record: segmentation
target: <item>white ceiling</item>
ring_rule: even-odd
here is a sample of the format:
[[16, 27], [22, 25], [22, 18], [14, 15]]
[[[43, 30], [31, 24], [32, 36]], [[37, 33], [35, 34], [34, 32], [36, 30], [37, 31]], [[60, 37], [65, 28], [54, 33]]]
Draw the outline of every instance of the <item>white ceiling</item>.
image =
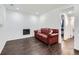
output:
[[12, 10], [17, 10], [18, 7], [20, 9], [17, 11], [20, 11], [28, 13], [33, 14], [37, 13], [42, 14], [55, 9], [58, 8], [64, 7], [65, 6], [69, 6], [65, 4], [13, 4], [15, 5], [11, 4], [9, 4], [5, 5], [6, 8]]

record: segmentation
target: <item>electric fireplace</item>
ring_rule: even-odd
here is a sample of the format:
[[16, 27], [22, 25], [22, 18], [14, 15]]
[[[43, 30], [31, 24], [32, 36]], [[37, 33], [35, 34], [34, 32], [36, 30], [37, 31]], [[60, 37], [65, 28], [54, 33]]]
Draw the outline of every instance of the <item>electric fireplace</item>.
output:
[[27, 35], [30, 34], [30, 29], [23, 29], [23, 35]]

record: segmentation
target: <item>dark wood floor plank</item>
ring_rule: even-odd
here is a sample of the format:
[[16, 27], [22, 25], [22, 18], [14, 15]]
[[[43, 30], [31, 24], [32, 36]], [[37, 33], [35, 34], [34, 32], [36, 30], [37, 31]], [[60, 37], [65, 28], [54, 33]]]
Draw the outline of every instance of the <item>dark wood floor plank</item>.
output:
[[[62, 49], [61, 46], [63, 45], [59, 44], [55, 44], [51, 46], [49, 46], [34, 38], [35, 37], [32, 37], [23, 39], [15, 40], [14, 40], [6, 42], [6, 44], [1, 54], [2, 55], [63, 55], [61, 54], [66, 55], [68, 55], [79, 54], [78, 52], [74, 52], [73, 47], [73, 39], [71, 40], [66, 41], [63, 43], [64, 47]], [[72, 44], [72, 45], [71, 46], [71, 44]]]

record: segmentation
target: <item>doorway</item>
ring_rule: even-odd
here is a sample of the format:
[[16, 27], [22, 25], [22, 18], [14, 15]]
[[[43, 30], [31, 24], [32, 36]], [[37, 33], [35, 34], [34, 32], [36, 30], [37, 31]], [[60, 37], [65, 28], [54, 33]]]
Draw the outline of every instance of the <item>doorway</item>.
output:
[[74, 22], [75, 18], [72, 12], [70, 11], [68, 12], [66, 12], [61, 14], [61, 44], [62, 52], [63, 54], [67, 53], [70, 54], [74, 54]]
[[64, 40], [64, 20], [65, 18], [63, 14], [61, 16], [61, 39]]
[[72, 38], [74, 38], [74, 18], [75, 18], [72, 14], [68, 14], [64, 13], [61, 15], [61, 38], [62, 40], [66, 40]]

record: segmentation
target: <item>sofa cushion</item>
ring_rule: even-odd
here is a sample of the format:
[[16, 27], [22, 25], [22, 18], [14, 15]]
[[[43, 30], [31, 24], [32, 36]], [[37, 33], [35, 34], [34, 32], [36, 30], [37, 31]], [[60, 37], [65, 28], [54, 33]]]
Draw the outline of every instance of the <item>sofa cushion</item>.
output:
[[36, 34], [42, 37], [47, 38], [47, 35], [40, 33]]
[[48, 35], [50, 33], [50, 29], [48, 28], [42, 28], [41, 31], [41, 33]]
[[52, 29], [53, 31], [53, 33], [58, 33], [58, 29]]

